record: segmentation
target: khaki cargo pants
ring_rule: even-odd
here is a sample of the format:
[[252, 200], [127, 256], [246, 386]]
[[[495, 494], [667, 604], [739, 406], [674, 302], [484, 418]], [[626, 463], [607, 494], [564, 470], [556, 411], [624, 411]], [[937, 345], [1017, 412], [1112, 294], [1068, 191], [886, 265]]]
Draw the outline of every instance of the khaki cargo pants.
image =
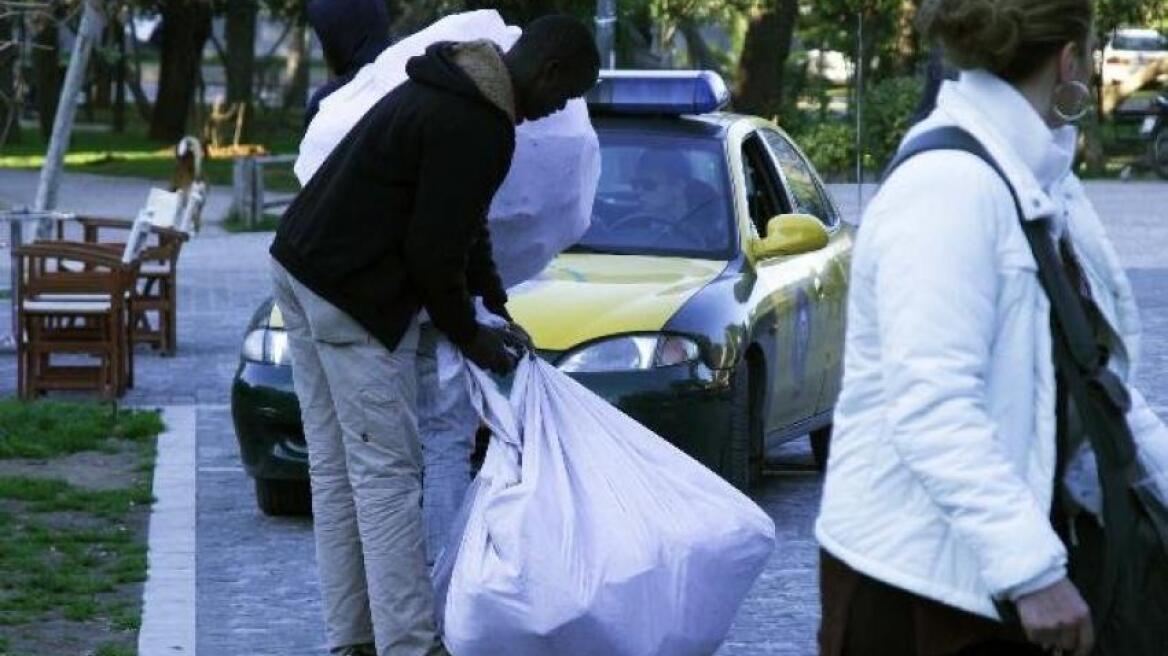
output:
[[418, 438], [416, 403], [418, 326], [416, 320], [395, 351], [391, 353], [351, 318], [306, 288], [273, 261], [272, 270], [276, 301], [284, 314], [294, 368], [294, 380], [308, 446], [317, 561], [329, 649], [376, 643], [378, 656], [434, 656], [446, 654], [435, 633], [433, 594], [426, 564], [421, 505], [423, 460]]

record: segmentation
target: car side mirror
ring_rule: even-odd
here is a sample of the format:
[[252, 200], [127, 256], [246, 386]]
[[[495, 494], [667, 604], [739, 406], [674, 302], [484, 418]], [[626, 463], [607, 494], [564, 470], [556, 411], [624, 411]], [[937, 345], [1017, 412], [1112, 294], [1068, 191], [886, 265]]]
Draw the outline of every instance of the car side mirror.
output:
[[765, 237], [754, 241], [751, 245], [751, 254], [756, 261], [779, 257], [809, 253], [823, 248], [828, 245], [830, 237], [825, 227], [817, 218], [806, 214], [782, 214], [771, 219], [767, 225], [767, 233]]

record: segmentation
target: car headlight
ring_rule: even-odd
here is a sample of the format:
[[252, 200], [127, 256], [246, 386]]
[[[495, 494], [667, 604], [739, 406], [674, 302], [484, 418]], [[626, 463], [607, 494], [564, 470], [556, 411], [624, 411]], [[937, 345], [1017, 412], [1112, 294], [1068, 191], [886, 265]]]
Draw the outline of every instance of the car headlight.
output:
[[244, 339], [242, 350], [242, 357], [246, 360], [259, 363], [278, 365], [287, 365], [291, 364], [286, 330], [263, 327], [250, 331]]
[[663, 335], [646, 335], [613, 338], [588, 345], [570, 353], [556, 365], [564, 373], [591, 373], [647, 370], [696, 361], [700, 356], [700, 349], [694, 341], [683, 337]]

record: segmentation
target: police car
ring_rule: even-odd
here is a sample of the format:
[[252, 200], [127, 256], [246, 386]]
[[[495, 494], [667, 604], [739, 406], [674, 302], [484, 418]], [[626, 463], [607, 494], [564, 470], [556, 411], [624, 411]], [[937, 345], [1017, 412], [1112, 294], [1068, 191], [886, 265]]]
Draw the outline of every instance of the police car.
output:
[[[580, 242], [556, 259], [540, 276], [510, 291], [509, 311], [533, 336], [539, 355], [744, 490], [759, 479], [768, 446], [809, 435], [818, 465], [826, 459], [832, 410], [840, 388], [848, 274], [854, 233], [842, 220], [819, 175], [791, 139], [775, 124], [760, 118], [723, 112], [729, 97], [723, 79], [711, 72], [605, 72], [587, 99], [601, 145], [602, 169], [591, 226]], [[247, 333], [231, 399], [244, 467], [255, 479], [260, 509], [276, 515], [306, 508], [306, 454], [281, 316], [270, 300], [257, 310]]]

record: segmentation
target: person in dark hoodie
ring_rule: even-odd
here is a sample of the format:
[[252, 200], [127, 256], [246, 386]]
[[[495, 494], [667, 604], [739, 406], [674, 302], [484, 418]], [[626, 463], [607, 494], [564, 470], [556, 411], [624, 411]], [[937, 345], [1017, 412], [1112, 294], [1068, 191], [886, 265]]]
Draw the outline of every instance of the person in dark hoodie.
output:
[[426, 566], [420, 501], [422, 459], [417, 432], [416, 358], [421, 311], [475, 364], [500, 374], [514, 370], [518, 350], [530, 343], [521, 327], [500, 329], [478, 324], [471, 296], [481, 296], [490, 312], [508, 319], [507, 297], [494, 264], [486, 220], [489, 205], [510, 167], [516, 123], [548, 116], [595, 85], [601, 60], [586, 26], [571, 17], [551, 16], [533, 21], [506, 54], [488, 41], [436, 44], [407, 63], [408, 80], [376, 103], [342, 140], [285, 212], [271, 248], [275, 299], [284, 313], [309, 455], [318, 566], [329, 646], [336, 654], [372, 654], [402, 656], [445, 654], [435, 631], [432, 591]]
[[391, 43], [389, 36], [390, 18], [384, 0], [312, 0], [307, 7], [308, 21], [320, 41], [331, 76], [327, 82], [314, 92], [309, 101], [305, 115], [305, 127], [309, 125], [319, 110], [320, 104], [326, 97], [349, 82], [361, 68], [375, 60]]

